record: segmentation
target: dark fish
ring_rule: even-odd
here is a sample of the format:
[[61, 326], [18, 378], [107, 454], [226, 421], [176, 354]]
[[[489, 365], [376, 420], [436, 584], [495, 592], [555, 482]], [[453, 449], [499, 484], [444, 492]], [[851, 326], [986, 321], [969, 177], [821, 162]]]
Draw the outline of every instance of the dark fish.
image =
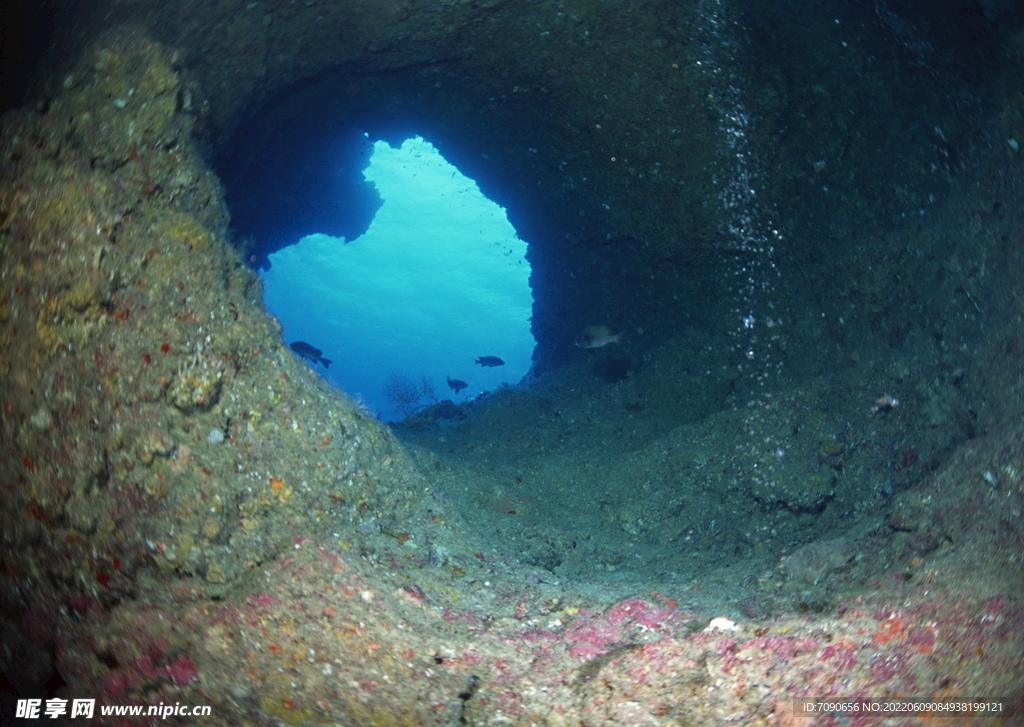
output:
[[485, 367], [495, 367], [504, 365], [505, 363], [501, 358], [494, 356], [481, 356], [483, 357], [478, 357], [475, 363]]
[[463, 389], [467, 388], [467, 383], [461, 380], [455, 379], [450, 378], [452, 377], [446, 377], [449, 387], [453, 389], [456, 395]]
[[315, 363], [319, 362], [323, 364], [326, 369], [333, 362], [322, 357], [322, 351], [307, 343], [302, 341], [295, 341], [288, 346], [298, 355]]

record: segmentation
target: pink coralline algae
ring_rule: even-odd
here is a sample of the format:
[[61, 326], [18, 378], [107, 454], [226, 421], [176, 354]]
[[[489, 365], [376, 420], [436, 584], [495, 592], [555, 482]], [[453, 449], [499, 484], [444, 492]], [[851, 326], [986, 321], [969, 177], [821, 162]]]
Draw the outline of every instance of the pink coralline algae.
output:
[[273, 606], [275, 602], [273, 598], [268, 593], [261, 593], [250, 597], [249, 600], [253, 605]]
[[145, 677], [152, 679], [168, 678], [179, 686], [186, 684], [197, 678], [196, 668], [191, 659], [186, 656], [181, 656], [166, 666], [156, 665], [153, 655], [144, 655], [135, 660], [134, 665], [138, 672]]
[[107, 675], [104, 684], [104, 690], [107, 695], [116, 700], [120, 700], [127, 691], [133, 690], [141, 684], [141, 679], [135, 674], [121, 670], [117, 670]]
[[628, 599], [614, 605], [603, 614], [593, 619], [584, 618], [572, 624], [561, 636], [568, 645], [571, 656], [586, 660], [606, 654], [618, 645], [640, 641], [647, 643], [672, 635], [683, 620], [677, 613], [638, 599]]
[[[759, 637], [739, 644], [733, 639], [725, 639], [717, 643], [716, 650], [723, 658], [723, 663], [721, 669], [724, 673], [730, 673], [733, 668], [742, 662], [749, 659], [766, 658], [783, 666], [800, 653], [816, 651], [818, 647], [818, 642], [809, 638]], [[743, 654], [743, 659], [738, 655]]]
[[154, 666], [152, 659], [148, 656], [143, 656], [135, 660], [135, 666], [142, 675], [151, 678], [155, 677], [159, 675], [160, 668]]
[[925, 626], [927, 627], [915, 627], [908, 630], [905, 637], [905, 642], [914, 653], [925, 654], [932, 654], [936, 642], [935, 627]]
[[615, 626], [622, 624], [636, 624], [644, 628], [655, 629], [664, 629], [675, 617], [675, 613], [664, 608], [636, 599], [627, 599], [613, 606], [606, 614], [607, 620], [610, 625]]
[[899, 674], [906, 670], [900, 663], [900, 655], [893, 653], [885, 655], [880, 654], [876, 655], [875, 659], [871, 665], [868, 674], [869, 680], [866, 686], [871, 687], [881, 685], [887, 683]]
[[819, 660], [825, 662], [831, 662], [835, 669], [841, 672], [850, 670], [856, 664], [856, 654], [858, 646], [853, 642], [844, 638], [836, 642], [825, 647], [822, 651]]
[[179, 686], [192, 681], [197, 675], [193, 662], [188, 657], [182, 657], [174, 661], [168, 666], [156, 666], [148, 655], [135, 660], [136, 669], [145, 677], [152, 678], [168, 677]]
[[167, 667], [167, 673], [176, 685], [181, 686], [197, 679], [198, 675], [195, 665], [190, 658], [183, 656], [177, 659]]
[[569, 650], [572, 656], [586, 660], [607, 653], [618, 639], [618, 634], [611, 629], [602, 629], [589, 625], [583, 624], [565, 633], [565, 640], [571, 644]]

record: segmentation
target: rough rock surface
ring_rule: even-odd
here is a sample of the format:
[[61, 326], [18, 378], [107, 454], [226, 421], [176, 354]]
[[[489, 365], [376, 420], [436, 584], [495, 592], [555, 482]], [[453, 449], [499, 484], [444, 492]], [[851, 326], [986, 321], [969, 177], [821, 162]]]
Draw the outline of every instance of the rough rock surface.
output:
[[[866, 246], [824, 260], [802, 248], [804, 271], [838, 265], [848, 286], [773, 340], [773, 353], [823, 340], [840, 373], [806, 356], [800, 380], [734, 374], [746, 342], [702, 327], [638, 345], [628, 382], [601, 384], [600, 359], [568, 367], [531, 395], [495, 397], [470, 416], [471, 428], [394, 434], [286, 351], [275, 321], [262, 310], [258, 281], [231, 243], [221, 186], [205, 156], [255, 103], [329, 66], [358, 66], [365, 73], [459, 60], [457, 76], [531, 98], [551, 97], [552, 151], [505, 150], [519, 170], [565, 163], [580, 185], [590, 166], [615, 164], [585, 192], [567, 192], [554, 207], [584, 200], [584, 219], [609, 199], [610, 214], [573, 251], [548, 253], [610, 267], [603, 242], [643, 251], [636, 268], [588, 277], [585, 299], [599, 298], [604, 275], [625, 280], [615, 300], [648, 297], [664, 332], [673, 313], [672, 271], [650, 272], [646, 265], [687, 245], [714, 247], [718, 197], [706, 197], [697, 230], [673, 198], [682, 182], [654, 182], [655, 146], [697, 159], [718, 126], [681, 107], [689, 137], [646, 139], [670, 103], [645, 96], [676, 85], [687, 99], [697, 86], [683, 26], [662, 26], [668, 4], [465, 2], [115, 3], [106, 28], [46, 82], [40, 101], [4, 115], [0, 134], [0, 392], [3, 672], [20, 696], [90, 698], [105, 706], [209, 705], [207, 724], [526, 725], [803, 724], [794, 704], [816, 698], [1004, 699], [1021, 714], [1023, 688], [1021, 558], [1024, 459], [1019, 374], [1020, 161], [993, 153], [942, 213], [943, 227], [893, 227], [890, 253]], [[899, 280], [904, 273], [952, 294], [925, 306]], [[625, 32], [641, 40], [612, 55], [599, 38]], [[890, 386], [900, 386], [900, 406], [879, 412], [871, 403]], [[589, 532], [559, 530], [577, 511], [594, 525]], [[725, 614], [737, 628], [705, 631], [709, 620]], [[106, 714], [96, 724], [139, 724], [138, 718]], [[196, 724], [196, 718], [175, 713], [161, 723]], [[874, 348], [857, 334], [868, 331], [886, 343]], [[574, 65], [559, 64], [569, 36]], [[712, 183], [703, 167], [690, 180]]]

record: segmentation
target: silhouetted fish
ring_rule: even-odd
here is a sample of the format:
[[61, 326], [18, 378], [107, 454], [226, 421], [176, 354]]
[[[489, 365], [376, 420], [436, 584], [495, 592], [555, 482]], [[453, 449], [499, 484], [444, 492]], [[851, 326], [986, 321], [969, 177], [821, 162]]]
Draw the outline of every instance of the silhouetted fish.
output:
[[494, 356], [483, 356], [476, 359], [475, 363], [485, 367], [495, 367], [504, 365], [505, 363], [501, 358]]
[[463, 389], [467, 388], [467, 383], [461, 380], [455, 379], [450, 378], [452, 377], [446, 377], [448, 386], [453, 389], [456, 395]]
[[322, 357], [322, 351], [307, 343], [302, 341], [295, 341], [288, 346], [298, 355], [315, 363], [319, 362], [323, 364], [326, 369], [333, 362]]
[[590, 326], [585, 328], [576, 341], [576, 346], [589, 349], [598, 348], [611, 344], [620, 344], [624, 330], [617, 334], [612, 334], [611, 330], [606, 326]]

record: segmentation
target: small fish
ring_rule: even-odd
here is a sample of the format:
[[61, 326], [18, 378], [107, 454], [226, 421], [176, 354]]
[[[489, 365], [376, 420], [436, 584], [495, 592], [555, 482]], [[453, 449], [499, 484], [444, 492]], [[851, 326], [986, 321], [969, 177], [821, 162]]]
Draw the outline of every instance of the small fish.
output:
[[874, 413], [889, 411], [896, 408], [900, 402], [899, 400], [887, 394], [883, 394], [880, 398], [878, 398], [871, 410]]
[[620, 344], [624, 330], [616, 334], [612, 334], [611, 330], [606, 326], [588, 326], [582, 332], [576, 340], [575, 345], [581, 348], [591, 349], [603, 347], [610, 344]]
[[476, 359], [475, 363], [485, 367], [495, 367], [504, 365], [505, 363], [501, 358], [494, 356], [483, 356]]
[[332, 361], [322, 357], [322, 351], [307, 343], [302, 341], [295, 341], [288, 346], [298, 355], [315, 363], [319, 362], [323, 364], [325, 368], [328, 368]]
[[453, 390], [456, 395], [463, 389], [467, 388], [467, 383], [461, 380], [455, 379], [450, 378], [452, 377], [447, 377], [447, 383]]

